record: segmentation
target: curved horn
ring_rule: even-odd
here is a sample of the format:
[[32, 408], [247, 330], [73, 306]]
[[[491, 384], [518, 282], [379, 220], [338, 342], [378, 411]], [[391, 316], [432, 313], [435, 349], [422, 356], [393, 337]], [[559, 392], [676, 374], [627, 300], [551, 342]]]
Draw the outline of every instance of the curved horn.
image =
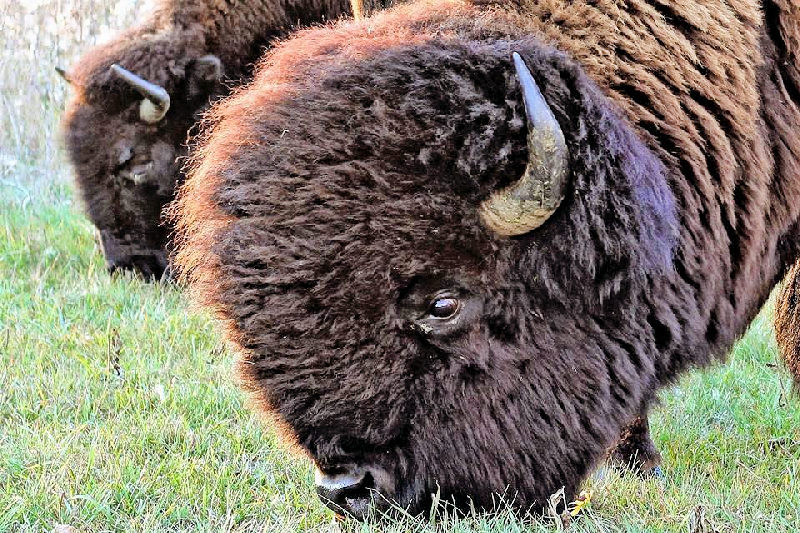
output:
[[522, 93], [528, 124], [528, 162], [524, 174], [519, 180], [502, 190], [494, 193], [481, 204], [480, 215], [484, 224], [496, 233], [506, 236], [520, 235], [529, 232], [543, 224], [557, 209], [563, 198], [567, 180], [569, 155], [563, 133], [550, 108], [541, 93], [524, 61], [518, 53], [514, 52], [513, 59]]
[[65, 69], [58, 66], [55, 66], [54, 68], [57, 74], [64, 80], [71, 85], [71, 81]]
[[144, 97], [140, 105], [140, 117], [144, 122], [151, 123], [155, 123], [161, 120], [166, 114], [170, 107], [170, 98], [165, 89], [144, 79], [116, 64], [112, 64], [110, 68], [114, 75], [127, 83]]

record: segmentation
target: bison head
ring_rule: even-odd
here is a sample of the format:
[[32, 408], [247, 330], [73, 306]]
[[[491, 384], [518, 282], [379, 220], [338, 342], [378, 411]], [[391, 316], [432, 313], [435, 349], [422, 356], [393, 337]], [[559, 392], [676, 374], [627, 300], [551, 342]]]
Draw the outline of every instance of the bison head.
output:
[[182, 247], [177, 259], [201, 300], [217, 309], [242, 355], [239, 367], [246, 389], [316, 463], [319, 495], [334, 509], [356, 516], [395, 502], [414, 511], [424, 510], [435, 493], [460, 505], [491, 508], [495, 494], [504, 493], [522, 509], [540, 505], [561, 486], [572, 492], [623, 426], [652, 397], [658, 362], [657, 339], [647, 321], [647, 302], [653, 288], [671, 269], [676, 214], [663, 167], [572, 60], [527, 36], [509, 38], [510, 24], [499, 21], [496, 33], [480, 25], [481, 17], [453, 3], [446, 8], [403, 8], [370, 21], [303, 33], [269, 56], [253, 84], [215, 110], [215, 124], [193, 162], [193, 170], [176, 206]]
[[148, 277], [161, 277], [168, 265], [164, 249], [167, 231], [160, 223], [161, 209], [171, 198], [180, 174], [179, 156], [183, 155], [188, 131], [213, 94], [219, 91], [223, 65], [218, 58], [187, 47], [169, 34], [156, 37], [126, 36], [89, 52], [65, 77], [75, 90], [63, 123], [67, 148], [87, 211], [98, 230], [108, 270], [132, 269]]

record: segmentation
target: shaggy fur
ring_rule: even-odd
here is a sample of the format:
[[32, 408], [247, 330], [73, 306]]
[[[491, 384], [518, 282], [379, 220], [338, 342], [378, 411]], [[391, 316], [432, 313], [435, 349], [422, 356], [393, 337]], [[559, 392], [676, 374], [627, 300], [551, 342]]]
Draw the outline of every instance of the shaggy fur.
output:
[[787, 368], [794, 378], [796, 391], [800, 391], [800, 309], [797, 304], [800, 296], [800, 263], [796, 263], [789, 271], [777, 298], [774, 318], [776, 338], [780, 354]]
[[[351, 11], [349, 0], [300, 0], [279, 3], [274, 0], [229, 1], [215, 0], [190, 1], [161, 0], [146, 21], [120, 35], [109, 43], [91, 50], [66, 74], [75, 91], [64, 120], [66, 145], [76, 172], [77, 184], [89, 216], [99, 231], [104, 254], [110, 271], [119, 268], [133, 269], [148, 277], [160, 277], [168, 265], [164, 247], [169, 228], [160, 224], [161, 209], [172, 198], [175, 185], [181, 178], [179, 158], [186, 153], [187, 133], [211, 100], [249, 76], [251, 65], [270, 41], [286, 34], [293, 25], [331, 20]], [[110, 74], [109, 67], [115, 62], [163, 88], [171, 95], [172, 105], [166, 117], [156, 125], [143, 123], [138, 117], [139, 95]], [[223, 65], [223, 79], [218, 78], [201, 66], [196, 60], [209, 54], [217, 56]], [[369, 11], [377, 2], [356, 1], [359, 13]]]
[[[683, 371], [724, 357], [798, 253], [800, 130], [797, 7], [753, 0], [649, 2], [541, 0], [508, 5], [428, 0], [336, 27], [302, 32], [267, 56], [254, 83], [214, 109], [210, 129], [175, 208], [182, 247], [177, 259], [199, 300], [216, 310], [241, 353], [240, 374], [261, 408], [278, 420], [324, 472], [354, 463], [388, 474], [374, 477], [376, 491], [414, 510], [425, 509], [438, 486], [443, 497], [490, 508], [493, 493], [510, 490], [521, 509], [540, 505], [563, 485], [570, 494], [629, 422], [646, 413], [660, 387], [673, 382]], [[548, 223], [521, 238], [501, 238], [482, 227], [477, 210], [483, 198], [521, 176], [526, 160], [526, 124], [510, 56], [520, 51], [563, 129], [571, 155], [571, 190]], [[442, 321], [429, 316], [431, 301], [442, 292], [462, 302], [455, 319]], [[628, 432], [646, 447], [646, 422]]]

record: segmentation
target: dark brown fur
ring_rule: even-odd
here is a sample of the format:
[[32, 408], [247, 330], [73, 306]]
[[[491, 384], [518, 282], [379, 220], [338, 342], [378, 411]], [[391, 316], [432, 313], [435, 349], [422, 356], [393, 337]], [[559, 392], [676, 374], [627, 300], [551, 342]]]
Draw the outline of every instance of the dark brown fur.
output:
[[[286, 2], [271, 0], [229, 1], [217, 0], [189, 1], [161, 0], [146, 21], [118, 36], [111, 42], [88, 51], [66, 75], [75, 90], [64, 120], [65, 141], [76, 173], [76, 181], [89, 216], [98, 229], [108, 269], [133, 269], [148, 277], [160, 277], [168, 263], [164, 247], [169, 228], [161, 224], [161, 209], [172, 198], [175, 185], [181, 178], [179, 157], [185, 155], [188, 132], [210, 101], [250, 75], [251, 65], [272, 40], [284, 35], [295, 25], [332, 20], [351, 11], [349, 0], [297, 0]], [[172, 105], [166, 117], [156, 125], [143, 123], [138, 116], [139, 95], [111, 75], [109, 68], [113, 62], [164, 88], [171, 95]], [[196, 60], [209, 54], [217, 56], [223, 65], [223, 79], [208, 79]]]
[[[797, 8], [788, 4], [749, 1], [665, 3], [548, 0], [504, 6], [446, 0], [415, 3], [356, 23], [300, 33], [267, 57], [254, 83], [215, 109], [211, 127], [176, 208], [182, 244], [178, 260], [201, 302], [213, 307], [227, 324], [228, 337], [242, 350], [241, 375], [260, 405], [291, 429], [297, 441], [323, 470], [349, 463], [372, 465], [392, 474], [376, 489], [412, 509], [423, 509], [438, 486], [443, 496], [489, 508], [492, 493], [511, 490], [521, 508], [541, 504], [562, 485], [571, 493], [626, 425], [648, 411], [657, 390], [687, 370], [723, 358], [797, 254], [800, 201], [800, 129]], [[571, 153], [572, 190], [551, 220], [525, 237], [500, 238], [482, 227], [476, 209], [485, 196], [520, 176], [526, 156], [521, 104], [509, 57], [515, 49], [525, 58], [564, 131]], [[445, 331], [431, 327], [425, 312], [431, 294], [445, 288], [465, 301], [460, 322]], [[632, 440], [648, 446], [643, 419]]]

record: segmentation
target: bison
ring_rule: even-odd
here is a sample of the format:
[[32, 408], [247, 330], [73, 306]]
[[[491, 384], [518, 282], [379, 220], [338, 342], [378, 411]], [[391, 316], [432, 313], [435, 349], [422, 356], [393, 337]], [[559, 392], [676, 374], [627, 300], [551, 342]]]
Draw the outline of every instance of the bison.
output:
[[[353, 11], [349, 0], [295, 0], [287, 3], [270, 0], [225, 2], [217, 0], [189, 2], [161, 0], [146, 20], [108, 43], [88, 51], [65, 76], [75, 91], [62, 124], [69, 156], [75, 169], [77, 185], [87, 212], [97, 229], [108, 270], [131, 269], [149, 278], [160, 278], [168, 265], [165, 243], [170, 228], [160, 224], [162, 207], [173, 198], [174, 186], [182, 179], [180, 158], [186, 153], [187, 134], [211, 101], [250, 76], [252, 64], [271, 41], [287, 34], [293, 24], [307, 24], [336, 18]], [[353, 1], [358, 14], [380, 6], [380, 1]]]
[[178, 233], [177, 263], [197, 300], [215, 310], [240, 355], [238, 370], [258, 409], [269, 416], [316, 463], [318, 492], [334, 510], [357, 517], [395, 503], [417, 513], [431, 505], [434, 492], [463, 507], [492, 508], [495, 494], [505, 492], [521, 510], [540, 508], [561, 486], [571, 495], [617, 437], [623, 434], [622, 456], [652, 455], [645, 419], [658, 391], [689, 369], [722, 360], [798, 255], [800, 198], [800, 6], [784, 0], [654, 2], [598, 0], [499, 1], [421, 0], [364, 19], [300, 32], [264, 57], [254, 82], [214, 108], [172, 213]]

